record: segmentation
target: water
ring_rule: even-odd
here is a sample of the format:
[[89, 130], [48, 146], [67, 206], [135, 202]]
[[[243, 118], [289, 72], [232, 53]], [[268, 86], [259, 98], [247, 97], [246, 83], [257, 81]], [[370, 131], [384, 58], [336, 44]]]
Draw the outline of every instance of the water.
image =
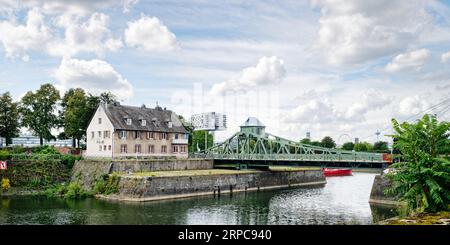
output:
[[371, 188], [375, 174], [365, 173], [354, 173], [353, 176], [327, 178], [327, 184], [323, 187], [287, 189], [282, 190], [242, 193], [236, 193], [231, 196], [227, 194], [220, 197], [208, 196], [174, 200], [140, 203], [134, 203], [112, 202], [94, 199], [74, 200], [64, 200], [57, 198], [35, 197], [24, 197], [2, 198], [0, 205], [0, 224], [370, 224], [396, 215], [395, 211], [390, 208], [379, 206], [371, 206], [368, 202]]

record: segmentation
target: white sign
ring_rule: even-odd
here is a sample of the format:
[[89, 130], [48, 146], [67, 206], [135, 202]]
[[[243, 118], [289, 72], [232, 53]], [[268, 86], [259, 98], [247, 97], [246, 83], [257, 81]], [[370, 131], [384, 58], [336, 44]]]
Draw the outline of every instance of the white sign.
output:
[[226, 129], [226, 115], [221, 114], [213, 112], [209, 112], [211, 113], [194, 114], [196, 115], [191, 116], [191, 123], [194, 128], [194, 130], [205, 130], [209, 131], [222, 130]]
[[0, 161], [0, 170], [7, 170], [7, 162], [5, 161]]

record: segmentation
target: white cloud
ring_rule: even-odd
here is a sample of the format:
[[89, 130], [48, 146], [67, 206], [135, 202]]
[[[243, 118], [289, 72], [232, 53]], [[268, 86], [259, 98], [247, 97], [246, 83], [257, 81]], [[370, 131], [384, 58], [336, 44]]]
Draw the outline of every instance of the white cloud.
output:
[[417, 50], [397, 55], [385, 68], [387, 72], [395, 72], [404, 70], [408, 69], [412, 69], [419, 70], [426, 62], [430, 56], [430, 52], [426, 49], [419, 49], [421, 50]]
[[284, 61], [275, 56], [269, 57], [263, 56], [265, 57], [260, 58], [257, 65], [254, 67], [250, 67], [243, 69], [241, 73], [235, 78], [228, 81], [223, 82], [214, 84], [210, 92], [215, 95], [220, 94], [222, 95], [229, 91], [235, 92], [244, 90], [250, 88], [254, 88], [254, 87], [279, 83], [286, 75], [286, 71], [284, 67]]
[[176, 37], [158, 18], [154, 17], [149, 17], [142, 14], [139, 20], [128, 22], [127, 30], [126, 28], [125, 33], [124, 32], [126, 44], [131, 47], [138, 48], [148, 51], [164, 51], [176, 49], [178, 45], [176, 41]]
[[450, 50], [449, 52], [443, 53], [441, 56], [441, 62], [443, 63], [447, 63], [450, 59]]
[[379, 91], [372, 90], [363, 94], [361, 99], [357, 101], [352, 104], [347, 108], [345, 110], [340, 116], [345, 120], [354, 122], [357, 121], [364, 121], [367, 113], [371, 111], [380, 109], [392, 102], [392, 99], [384, 95]]
[[38, 9], [33, 9], [27, 12], [26, 23], [22, 25], [14, 22], [16, 21], [9, 21], [5, 20], [0, 22], [0, 40], [2, 43], [5, 50], [6, 56], [11, 58], [20, 57], [27, 62], [29, 58], [26, 51], [33, 50], [47, 49], [48, 42], [52, 40], [52, 33], [49, 27], [44, 22], [44, 17]]
[[[410, 96], [403, 98], [400, 102], [397, 110], [398, 110], [399, 115], [406, 117], [406, 116], [410, 116], [415, 115], [427, 109], [430, 105], [422, 96], [416, 95], [414, 96]], [[420, 114], [419, 117], [421, 116]]]
[[81, 52], [94, 53], [101, 57], [106, 51], [115, 51], [121, 48], [122, 44], [121, 39], [114, 39], [110, 30], [108, 29], [109, 17], [102, 13], [94, 13], [84, 22], [78, 18], [68, 15], [63, 15], [58, 18], [57, 25], [65, 30], [64, 35], [64, 39], [62, 40], [55, 41], [53, 48], [49, 50], [50, 54], [61, 56], [70, 57]]
[[76, 87], [80, 87], [94, 94], [98, 94], [106, 91], [110, 91], [115, 94], [121, 99], [125, 99], [130, 98], [133, 94], [133, 86], [125, 79], [108, 63], [104, 61], [96, 59], [90, 60], [68, 59], [63, 59], [54, 76], [60, 81], [60, 87], [66, 89]]
[[44, 13], [49, 14], [60, 14], [83, 15], [87, 15], [97, 11], [117, 7], [122, 7], [124, 12], [128, 12], [139, 0], [101, 0], [103, 1], [95, 0], [82, 0], [72, 1], [50, 0], [29, 0], [25, 1], [9, 0], [0, 0], [0, 10], [9, 11], [16, 11], [22, 9], [38, 7], [42, 9]]
[[332, 104], [326, 99], [322, 101], [317, 99], [314, 99], [305, 104], [301, 104], [291, 111], [283, 120], [284, 122], [289, 123], [309, 123], [307, 124], [316, 123], [331, 122], [336, 120], [336, 115], [337, 113]]
[[[16, 23], [15, 19], [0, 21], [0, 41], [3, 45], [6, 57], [12, 58], [16, 57], [20, 57], [25, 61], [29, 60], [29, 52], [36, 51], [46, 53], [53, 56], [59, 56], [70, 57], [79, 53], [94, 53], [99, 56], [103, 56], [105, 52], [118, 50], [122, 45], [121, 39], [114, 39], [111, 32], [108, 28], [109, 17], [101, 13], [93, 13], [88, 19], [67, 14], [51, 19], [50, 23], [55, 23], [55, 25], [49, 25], [45, 23], [46, 16], [42, 14], [42, 9], [34, 8], [28, 11], [26, 18], [26, 22], [23, 24]], [[61, 28], [63, 31], [63, 38], [58, 35]]]
[[345, 0], [317, 0], [312, 2], [314, 6], [320, 7], [321, 11], [319, 37], [319, 47], [323, 49], [326, 60], [330, 63], [339, 65], [344, 64], [348, 64], [363, 63], [402, 50], [417, 39], [422, 31], [432, 23], [430, 15], [427, 13], [426, 8], [427, 1], [403, 1], [381, 0], [375, 1]]

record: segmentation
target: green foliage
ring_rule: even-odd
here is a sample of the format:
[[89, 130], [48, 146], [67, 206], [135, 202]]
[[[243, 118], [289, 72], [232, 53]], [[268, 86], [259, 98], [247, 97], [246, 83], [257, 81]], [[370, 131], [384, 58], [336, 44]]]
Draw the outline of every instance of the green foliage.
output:
[[48, 187], [68, 180], [70, 176], [70, 169], [63, 165], [60, 160], [56, 159], [37, 159], [17, 160], [10, 160], [8, 164], [8, 171], [0, 171], [0, 178], [8, 178], [13, 186], [19, 187], [32, 190], [40, 190], [48, 188]]
[[449, 137], [450, 123], [446, 122], [438, 122], [435, 116], [426, 115], [415, 123], [404, 122], [400, 125], [394, 118], [392, 121], [395, 132], [395, 134], [391, 136], [397, 139], [394, 144], [401, 152], [405, 161], [391, 165], [396, 170], [392, 173], [386, 176], [393, 181], [393, 186], [385, 191], [386, 194], [398, 196], [401, 200], [406, 202], [410, 212], [435, 212], [448, 209], [450, 202], [450, 161], [439, 157], [438, 153], [443, 144]]
[[336, 147], [336, 143], [335, 142], [331, 137], [327, 136], [326, 136], [322, 139], [321, 143], [322, 147], [329, 148], [334, 148]]
[[32, 152], [36, 154], [53, 154], [58, 155], [60, 154], [58, 150], [55, 147], [47, 145], [43, 145], [45, 146], [40, 146], [33, 148]]
[[43, 143], [43, 139], [50, 140], [55, 138], [51, 133], [52, 129], [59, 126], [60, 122], [58, 117], [55, 113], [57, 103], [60, 98], [59, 92], [53, 85], [49, 84], [44, 84], [34, 93], [30, 91], [25, 94], [22, 98], [20, 111], [22, 115], [23, 119], [23, 125], [27, 127], [32, 130], [35, 134], [39, 136], [41, 141], [41, 146]]
[[311, 141], [311, 145], [316, 146], [322, 147], [322, 143], [318, 141]]
[[117, 193], [119, 189], [118, 188], [120, 177], [117, 173], [114, 173], [110, 175], [105, 175], [103, 176], [95, 182], [93, 189], [93, 193], [96, 194], [100, 194], [107, 195]]
[[358, 152], [370, 152], [374, 149], [373, 148], [372, 144], [371, 144], [367, 142], [360, 142], [362, 143], [358, 143], [354, 145], [354, 150]]
[[309, 138], [305, 138], [301, 140], [300, 141], [301, 144], [305, 144], [310, 145], [311, 144], [311, 140]]
[[343, 150], [351, 151], [354, 150], [355, 144], [352, 142], [347, 142], [343, 144], [342, 147]]
[[376, 142], [375, 142], [373, 146], [373, 150], [372, 150], [373, 152], [382, 153], [388, 153], [390, 152], [388, 146], [388, 142], [380, 141]]
[[189, 135], [189, 152], [194, 152], [200, 150], [204, 150], [205, 148], [205, 134], [207, 134], [207, 141], [208, 147], [212, 147], [213, 145], [213, 136], [206, 131], [205, 131], [199, 130], [201, 131], [194, 131], [190, 134]]
[[10, 159], [10, 154], [8, 150], [0, 150], [0, 160], [6, 160]]
[[44, 192], [47, 197], [62, 197], [65, 199], [79, 199], [89, 197], [93, 194], [87, 191], [86, 191], [78, 181], [73, 181], [75, 182], [71, 182], [67, 185], [63, 184], [59, 184], [51, 187], [45, 190]]
[[18, 136], [20, 129], [20, 125], [19, 121], [20, 117], [18, 103], [14, 102], [13, 101], [9, 92], [7, 92], [0, 95], [0, 137], [4, 137], [6, 141], [6, 145], [8, 145], [12, 142], [12, 138]]
[[61, 103], [63, 110], [62, 114], [63, 116], [63, 122], [65, 137], [70, 137], [79, 140], [83, 137], [86, 129], [92, 116], [90, 113], [90, 109], [88, 105], [88, 98], [85, 93], [83, 89], [79, 88], [71, 89], [65, 93]]

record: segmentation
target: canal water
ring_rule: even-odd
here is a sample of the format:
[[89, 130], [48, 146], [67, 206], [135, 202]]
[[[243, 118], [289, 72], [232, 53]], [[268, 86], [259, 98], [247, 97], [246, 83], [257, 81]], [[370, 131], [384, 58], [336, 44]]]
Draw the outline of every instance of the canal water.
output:
[[57, 198], [37, 197], [2, 197], [0, 205], [0, 224], [231, 224], [311, 224], [315, 225], [328, 224], [370, 224], [396, 215], [396, 211], [389, 207], [369, 205], [368, 201], [375, 173], [354, 173], [353, 176], [327, 178], [327, 183], [324, 187], [288, 189], [245, 193], [226, 194], [219, 197], [207, 196], [184, 199], [137, 203], [113, 202], [93, 199], [75, 200], [65, 200]]

